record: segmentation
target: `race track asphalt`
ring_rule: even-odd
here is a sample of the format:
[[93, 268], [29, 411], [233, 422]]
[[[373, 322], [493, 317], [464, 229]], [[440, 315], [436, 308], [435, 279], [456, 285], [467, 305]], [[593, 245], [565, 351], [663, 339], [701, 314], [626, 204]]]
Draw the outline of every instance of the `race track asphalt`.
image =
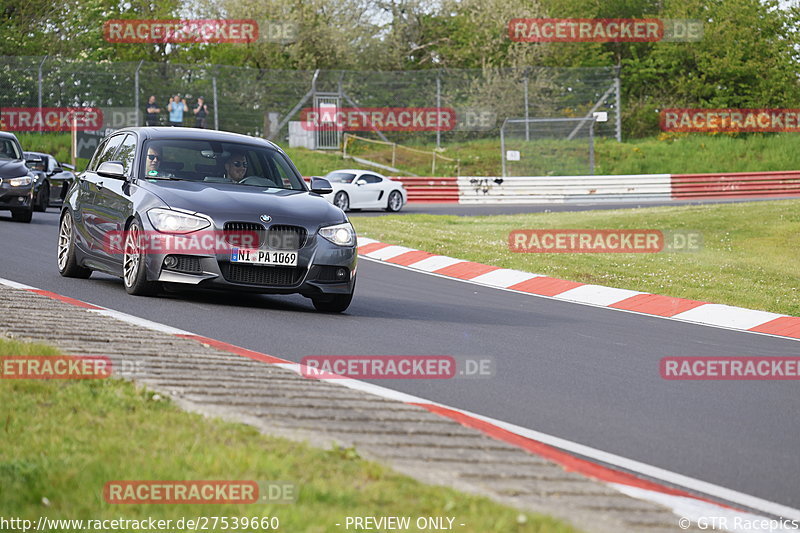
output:
[[[664, 381], [659, 375], [659, 359], [668, 356], [798, 356], [800, 342], [691, 324], [509, 292], [415, 272], [367, 260], [359, 262], [357, 294], [346, 315], [320, 315], [304, 297], [181, 291], [154, 298], [127, 296], [120, 280], [96, 272], [89, 280], [63, 279], [56, 269], [57, 211], [52, 207], [46, 214], [36, 213], [31, 224], [14, 223], [0, 211], [0, 277], [6, 278], [294, 361], [308, 355], [447, 355], [495, 359], [496, 375], [477, 379], [379, 381], [381, 385], [529, 428], [795, 508], [800, 508], [800, 416], [800, 398], [797, 381]], [[60, 317], [53, 316], [52, 325], [57, 329]]]

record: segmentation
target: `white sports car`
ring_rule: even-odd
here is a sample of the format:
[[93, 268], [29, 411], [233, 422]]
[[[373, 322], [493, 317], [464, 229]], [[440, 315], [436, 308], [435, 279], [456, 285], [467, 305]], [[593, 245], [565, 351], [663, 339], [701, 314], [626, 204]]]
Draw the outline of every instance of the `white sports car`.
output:
[[323, 196], [329, 201], [344, 211], [355, 209], [381, 208], [391, 212], [398, 212], [407, 202], [407, 193], [401, 182], [392, 180], [386, 177], [371, 171], [348, 169], [329, 172], [325, 177], [331, 184], [333, 192]]

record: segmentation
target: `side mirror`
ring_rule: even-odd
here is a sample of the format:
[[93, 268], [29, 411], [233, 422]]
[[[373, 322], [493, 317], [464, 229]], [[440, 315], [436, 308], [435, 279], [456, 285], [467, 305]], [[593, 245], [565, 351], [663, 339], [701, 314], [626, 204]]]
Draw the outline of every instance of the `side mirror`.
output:
[[116, 179], [126, 179], [126, 177], [122, 163], [117, 161], [108, 161], [101, 163], [96, 173], [101, 176]]
[[333, 192], [332, 186], [328, 180], [324, 178], [318, 177], [311, 177], [311, 184], [310, 188], [312, 192], [320, 194], [328, 194]]
[[358, 186], [362, 186], [367, 184], [367, 181], [364, 179], [360, 179], [356, 181], [356, 185]]
[[57, 174], [63, 172], [63, 169], [60, 167], [55, 167], [51, 172], [51, 174]]

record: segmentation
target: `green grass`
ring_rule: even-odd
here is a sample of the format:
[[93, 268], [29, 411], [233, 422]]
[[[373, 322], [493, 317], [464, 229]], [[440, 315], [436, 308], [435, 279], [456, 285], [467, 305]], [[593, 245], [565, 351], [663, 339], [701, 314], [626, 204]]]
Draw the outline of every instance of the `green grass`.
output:
[[[550, 518], [518, 512], [485, 499], [440, 487], [427, 486], [363, 459], [352, 449], [322, 450], [282, 439], [263, 436], [251, 427], [186, 413], [154, 393], [117, 379], [64, 381], [0, 380], [0, 516], [37, 520], [39, 516], [69, 519], [155, 518], [160, 519], [205, 516], [251, 517], [278, 516], [282, 531], [313, 532], [342, 531], [334, 525], [348, 516], [453, 516], [471, 532], [506, 532], [567, 533], [575, 530]], [[297, 503], [276, 505], [108, 505], [101, 496], [105, 482], [115, 480], [215, 480], [291, 481], [300, 488]], [[53, 348], [0, 338], [0, 355], [55, 355]]]
[[[796, 150], [797, 136], [786, 134], [752, 134], [739, 136], [690, 134], [663, 134], [656, 138], [637, 139], [621, 143], [605, 138], [595, 139], [596, 175], [634, 174], [738, 172], [800, 170], [800, 151]], [[588, 152], [577, 154], [574, 143], [564, 143], [564, 157], [554, 155], [554, 142], [548, 141], [543, 149], [535, 143], [508, 140], [505, 148], [521, 151], [521, 162], [509, 162], [509, 175], [568, 175], [588, 168]], [[457, 144], [443, 143], [442, 155], [460, 160], [460, 176], [501, 176], [500, 139], [464, 141]], [[315, 176], [335, 169], [353, 166], [352, 162], [332, 154], [296, 149], [288, 152], [305, 176], [311, 174], [306, 168], [313, 170]], [[398, 165], [401, 169], [422, 176], [429, 176], [431, 171], [429, 158], [424, 164]], [[435, 143], [411, 145], [410, 147], [433, 151]], [[376, 160], [385, 160], [392, 148], [386, 146]]]
[[[800, 170], [800, 152], [795, 147], [798, 137], [788, 134], [743, 134], [738, 136], [691, 134], [663, 134], [656, 138], [637, 139], [621, 143], [606, 138], [596, 139], [596, 174], [633, 174], [731, 172], [786, 170]], [[460, 176], [499, 176], [501, 172], [500, 145], [498, 139], [443, 143], [442, 155], [460, 160]], [[570, 144], [569, 150], [574, 156], [561, 159], [537, 159], [537, 147], [527, 151], [524, 143], [508, 140], [507, 149], [516, 149], [522, 151], [522, 162], [509, 164], [510, 172], [516, 175], [548, 175], [569, 174], [587, 166], [584, 155], [574, 155], [574, 145]], [[348, 168], [376, 169], [343, 159], [337, 154], [297, 148], [286, 148], [287, 152], [303, 175], [323, 175], [335, 169]], [[31, 134], [19, 134], [23, 149], [51, 153], [64, 162], [69, 162], [69, 134]], [[397, 164], [402, 170], [422, 176], [431, 176], [430, 158], [407, 158], [408, 165]], [[377, 150], [370, 149], [377, 158], [384, 161], [391, 158], [391, 146]], [[442, 163], [436, 163], [445, 173], [437, 171], [436, 175], [452, 175], [452, 168]], [[413, 148], [433, 151], [435, 143], [409, 145]], [[79, 159], [78, 169], [82, 171], [88, 161]], [[552, 155], [552, 141], [547, 150]]]
[[[673, 206], [638, 209], [548, 213], [471, 217], [408, 214], [376, 217], [353, 217], [352, 222], [360, 235], [390, 243], [496, 266], [521, 270], [576, 281], [769, 311], [800, 316], [800, 200], [692, 206]], [[671, 229], [700, 230], [703, 235], [703, 250], [692, 253], [624, 254], [544, 254], [511, 252], [508, 247], [508, 233], [515, 229], [550, 229]]]

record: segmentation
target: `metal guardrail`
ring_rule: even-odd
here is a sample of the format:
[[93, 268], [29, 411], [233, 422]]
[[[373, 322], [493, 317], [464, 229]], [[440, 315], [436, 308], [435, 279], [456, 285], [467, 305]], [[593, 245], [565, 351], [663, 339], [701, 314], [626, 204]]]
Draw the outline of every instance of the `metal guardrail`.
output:
[[736, 198], [761, 197], [800, 196], [800, 171], [733, 173], [707, 174], [684, 174], [671, 176], [672, 196], [677, 199], [698, 198]]

